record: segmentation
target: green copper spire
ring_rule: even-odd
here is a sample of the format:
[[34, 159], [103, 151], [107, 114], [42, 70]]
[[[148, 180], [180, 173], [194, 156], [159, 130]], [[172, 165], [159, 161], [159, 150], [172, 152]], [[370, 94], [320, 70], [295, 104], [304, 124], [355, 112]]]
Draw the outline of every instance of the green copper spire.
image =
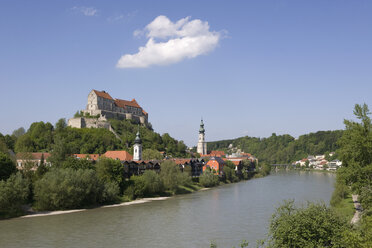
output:
[[204, 119], [201, 119], [200, 130], [199, 128], [199, 133], [205, 133], [204, 125], [203, 120]]
[[135, 140], [134, 141], [135, 144], [141, 144], [142, 142], [140, 138], [139, 128], [138, 126], [138, 131], [137, 131]]

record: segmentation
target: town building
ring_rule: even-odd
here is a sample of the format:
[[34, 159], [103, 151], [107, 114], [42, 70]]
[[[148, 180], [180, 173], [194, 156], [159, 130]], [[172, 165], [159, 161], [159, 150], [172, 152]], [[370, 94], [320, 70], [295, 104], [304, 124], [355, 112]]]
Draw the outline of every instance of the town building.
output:
[[191, 172], [191, 176], [193, 177], [197, 177], [201, 175], [203, 170], [203, 167], [205, 163], [204, 159], [191, 158], [173, 158], [169, 160], [171, 160], [175, 162], [178, 165], [182, 172], [189, 170]]
[[38, 166], [40, 166], [42, 162], [46, 165], [49, 166], [52, 164], [46, 160], [52, 155], [50, 153], [46, 153], [38, 152], [36, 153], [17, 153], [16, 156], [16, 160], [17, 168], [20, 169], [24, 169], [26, 165], [27, 166], [31, 166], [31, 170], [36, 170]]
[[79, 159], [85, 159], [93, 161], [97, 161], [99, 159], [100, 155], [98, 154], [73, 154], [73, 157]]
[[128, 119], [133, 120], [138, 123], [144, 125], [148, 123], [148, 113], [139, 105], [135, 99], [132, 99], [131, 101], [119, 99], [115, 99], [110, 96], [110, 94], [105, 91], [92, 90], [89, 94], [87, 102], [86, 109], [82, 111], [83, 116], [79, 117], [75, 117], [68, 120], [68, 126], [79, 128], [89, 127], [98, 128], [103, 128], [110, 129], [110, 125], [107, 121], [107, 119], [120, 119], [118, 120]]
[[210, 169], [216, 173], [217, 175], [221, 174], [223, 170], [223, 166], [226, 164], [224, 160], [220, 157], [211, 157], [209, 161], [203, 166], [203, 172], [208, 169]]
[[199, 137], [197, 145], [197, 153], [199, 153], [201, 155], [206, 155], [207, 153], [207, 144], [205, 140], [205, 132], [203, 120], [202, 118], [201, 121], [199, 132]]
[[126, 151], [124, 150], [120, 151], [108, 151], [101, 156], [103, 157], [110, 158], [115, 160], [126, 161], [131, 161], [133, 160], [133, 156]]

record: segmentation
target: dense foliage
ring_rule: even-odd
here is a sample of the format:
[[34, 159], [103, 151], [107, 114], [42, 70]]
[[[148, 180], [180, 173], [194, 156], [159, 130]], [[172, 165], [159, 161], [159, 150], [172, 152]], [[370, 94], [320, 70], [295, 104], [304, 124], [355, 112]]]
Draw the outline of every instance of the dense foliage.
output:
[[0, 180], [5, 180], [9, 178], [11, 174], [15, 173], [17, 170], [14, 162], [13, 162], [8, 154], [1, 152], [0, 153]]
[[213, 187], [218, 185], [219, 184], [219, 180], [218, 176], [214, 174], [211, 170], [205, 170], [201, 176], [199, 177], [199, 181], [202, 186], [207, 187]]
[[21, 210], [22, 205], [26, 203], [29, 195], [29, 184], [30, 182], [22, 177], [21, 173], [11, 175], [7, 180], [0, 180], [0, 217], [15, 216], [22, 213], [22, 208]]
[[177, 192], [179, 186], [184, 186], [191, 185], [192, 183], [191, 176], [186, 173], [181, 172], [178, 165], [176, 165], [173, 161], [167, 160], [163, 162], [162, 161], [161, 168], [160, 177], [163, 182], [164, 188], [172, 192]]
[[229, 140], [225, 140], [212, 142], [208, 142], [208, 150], [223, 150], [227, 153], [230, 143], [235, 147], [239, 148], [243, 151], [253, 154], [261, 160], [259, 161], [267, 162], [271, 164], [278, 163], [289, 163], [306, 157], [310, 154], [324, 154], [338, 149], [337, 141], [341, 136], [343, 132], [342, 130], [338, 130], [334, 131], [321, 131], [314, 133], [303, 135], [296, 139], [289, 135], [277, 135], [274, 133], [268, 138], [245, 137]]
[[[340, 148], [337, 152], [343, 163], [343, 167], [337, 170], [337, 177], [335, 185], [335, 189], [331, 201], [332, 209], [328, 208], [322, 204], [310, 204], [305, 208], [295, 208], [292, 202], [288, 202], [279, 208], [273, 216], [270, 227], [270, 232], [269, 247], [372, 247], [372, 199], [371, 195], [372, 191], [372, 125], [370, 117], [370, 113], [367, 105], [360, 105], [356, 104], [354, 113], [359, 122], [348, 120], [344, 121], [346, 128], [338, 142]], [[350, 194], [359, 194], [359, 198], [363, 208], [361, 219], [358, 224], [352, 226], [348, 224], [350, 216], [346, 216], [342, 211], [335, 215], [335, 212]]]
[[277, 248], [288, 247], [343, 247], [342, 236], [343, 233], [346, 229], [346, 222], [324, 204], [318, 204], [310, 203], [305, 207], [295, 207], [293, 201], [287, 201], [275, 211], [272, 217], [269, 233], [270, 237], [269, 243], [270, 243], [269, 247]]
[[157, 158], [160, 158], [158, 151], [164, 151], [167, 155], [175, 157], [183, 157], [187, 156], [186, 149], [186, 145], [181, 141], [176, 140], [166, 133], [161, 135], [153, 131], [150, 125], [140, 127], [136, 124], [129, 120], [109, 120], [112, 126], [121, 139], [118, 139], [113, 133], [106, 129], [102, 128], [82, 128], [80, 129], [68, 127], [64, 119], [60, 119], [53, 128], [51, 123], [38, 122], [32, 123], [29, 129], [25, 133], [23, 129], [15, 130], [13, 134], [4, 136], [0, 134], [0, 142], [5, 143], [8, 147], [16, 152], [50, 152], [55, 149], [56, 144], [59, 149], [62, 142], [67, 154], [102, 154], [109, 150], [130, 150], [134, 143], [135, 135], [138, 130], [140, 130], [145, 156]]
[[136, 133], [138, 130], [140, 131], [143, 148], [143, 150], [150, 149], [158, 151], [164, 151], [168, 156], [179, 157], [186, 157], [187, 155], [186, 151], [187, 147], [183, 141], [178, 141], [170, 136], [168, 133], [161, 135], [155, 132], [150, 128], [134, 124], [129, 120], [113, 120], [109, 120], [113, 128], [118, 134], [127, 148], [132, 147], [133, 146]]
[[94, 170], [86, 169], [80, 169], [76, 170], [72, 169], [60, 169], [56, 168], [46, 173], [42, 178], [36, 182], [34, 191], [35, 197], [35, 205], [37, 209], [44, 210], [49, 210], [68, 209], [84, 207], [105, 202], [112, 202], [117, 199], [119, 192], [118, 186], [110, 182], [104, 183], [99, 180]]
[[163, 159], [163, 155], [158, 151], [153, 149], [145, 149], [144, 151], [143, 149], [142, 155], [142, 159], [145, 160], [161, 160]]

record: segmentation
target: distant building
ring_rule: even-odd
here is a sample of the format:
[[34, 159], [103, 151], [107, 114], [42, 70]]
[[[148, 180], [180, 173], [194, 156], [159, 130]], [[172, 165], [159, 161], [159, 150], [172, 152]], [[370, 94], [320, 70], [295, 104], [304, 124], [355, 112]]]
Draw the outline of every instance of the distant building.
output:
[[125, 161], [129, 161], [133, 160], [133, 156], [126, 151], [124, 150], [120, 151], [107, 151], [104, 155], [103, 153], [102, 157], [110, 158], [116, 160]]
[[93, 161], [97, 161], [99, 159], [100, 155], [98, 154], [73, 154], [73, 158], [74, 157], [78, 159], [85, 159]]
[[[125, 119], [130, 119], [135, 121], [141, 124], [148, 124], [148, 113], [139, 105], [135, 99], [132, 99], [131, 101], [119, 99], [115, 99], [110, 96], [110, 94], [105, 91], [92, 90], [89, 94], [87, 102], [86, 109], [82, 111], [85, 116], [72, 118], [68, 120], [68, 126], [79, 128], [89, 127], [98, 128], [103, 128], [110, 129], [111, 126], [106, 122], [109, 118], [122, 120]], [[98, 117], [96, 118], [90, 118], [92, 117]]]
[[223, 166], [226, 164], [224, 160], [220, 157], [211, 157], [209, 161], [203, 166], [203, 173], [207, 168], [211, 169], [211, 170], [216, 172], [216, 174], [221, 174], [223, 169]]
[[212, 150], [214, 151], [211, 151], [208, 155], [216, 157], [225, 157], [226, 155], [224, 151]]
[[48, 166], [52, 165], [50, 164], [51, 163], [46, 161], [51, 155], [50, 153], [46, 153], [38, 152], [36, 153], [17, 153], [16, 156], [16, 161], [18, 169], [23, 169], [24, 167], [27, 163], [32, 166], [31, 170], [36, 170], [38, 166], [40, 166], [42, 160], [43, 160], [44, 164]]
[[205, 132], [203, 120], [202, 118], [199, 131], [199, 137], [197, 145], [197, 153], [199, 153], [201, 155], [206, 155], [207, 153], [207, 143], [205, 141]]

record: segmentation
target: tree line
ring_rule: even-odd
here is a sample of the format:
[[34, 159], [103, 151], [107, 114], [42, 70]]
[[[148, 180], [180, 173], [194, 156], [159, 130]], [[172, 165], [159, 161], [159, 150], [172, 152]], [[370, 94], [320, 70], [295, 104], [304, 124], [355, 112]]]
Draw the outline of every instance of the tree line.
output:
[[336, 130], [334, 131], [320, 131], [313, 133], [302, 135], [296, 139], [288, 134], [282, 135], [276, 135], [274, 132], [270, 137], [266, 138], [248, 137], [249, 136], [241, 137], [236, 139], [208, 142], [208, 149], [213, 150], [222, 150], [226, 152], [230, 151], [229, 146], [231, 144], [235, 147], [255, 155], [257, 157], [262, 161], [272, 164], [286, 164], [306, 157], [311, 154], [311, 155], [324, 154], [335, 151], [339, 148], [337, 141], [340, 139], [344, 131], [342, 130]]
[[62, 139], [70, 154], [102, 154], [109, 150], [126, 150], [132, 152], [136, 132], [139, 130], [143, 141], [143, 149], [150, 149], [166, 153], [168, 156], [177, 157], [187, 157], [186, 146], [183, 141], [179, 141], [173, 138], [167, 133], [161, 135], [152, 130], [151, 125], [147, 126], [139, 126], [130, 120], [110, 120], [111, 125], [120, 136], [121, 140], [115, 137], [109, 130], [101, 128], [80, 128], [82, 129], [67, 127], [65, 119], [61, 119], [53, 126], [51, 123], [37, 122], [32, 123], [27, 131], [22, 128], [16, 130], [10, 135], [2, 135], [0, 132], [0, 140], [11, 150], [17, 153], [22, 152], [51, 152], [58, 140]]

